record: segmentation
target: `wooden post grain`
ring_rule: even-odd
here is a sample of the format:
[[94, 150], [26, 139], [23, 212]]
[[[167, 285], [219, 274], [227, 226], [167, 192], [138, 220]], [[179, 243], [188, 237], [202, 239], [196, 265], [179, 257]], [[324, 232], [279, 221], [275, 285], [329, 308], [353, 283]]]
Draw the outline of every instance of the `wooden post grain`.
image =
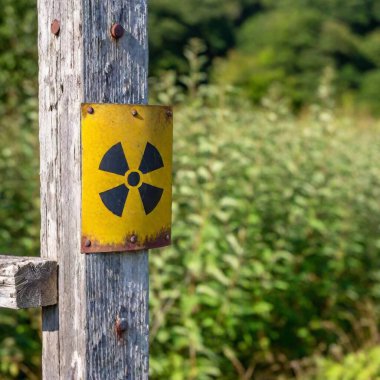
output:
[[[129, 379], [148, 379], [149, 328], [148, 323], [148, 252], [117, 254], [113, 253], [85, 255], [80, 253], [81, 219], [81, 146], [80, 135], [81, 121], [80, 106], [81, 102], [116, 103], [147, 103], [147, 71], [148, 59], [147, 36], [147, 0], [38, 0], [39, 44], [39, 106], [41, 178], [41, 256], [57, 261], [59, 269], [58, 292], [60, 303], [43, 309], [43, 380], [95, 379], [106, 380]], [[111, 35], [111, 26], [118, 22], [126, 31], [120, 39], [114, 39]]]

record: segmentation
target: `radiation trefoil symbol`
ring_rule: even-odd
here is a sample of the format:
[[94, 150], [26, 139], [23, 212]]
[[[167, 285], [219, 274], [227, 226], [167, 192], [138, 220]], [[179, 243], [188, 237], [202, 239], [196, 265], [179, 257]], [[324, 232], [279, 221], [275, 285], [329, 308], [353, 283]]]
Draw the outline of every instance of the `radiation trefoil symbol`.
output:
[[123, 177], [125, 183], [100, 193], [100, 197], [103, 203], [108, 210], [118, 217], [122, 217], [125, 207], [128, 195], [130, 191], [139, 191], [140, 196], [143, 206], [146, 215], [150, 214], [156, 207], [160, 201], [164, 190], [163, 189], [144, 182], [144, 175], [164, 167], [163, 160], [157, 148], [148, 142], [146, 145], [140, 165], [138, 169], [131, 169], [128, 164], [121, 141], [110, 148], [103, 157], [99, 166], [99, 170], [117, 175]]

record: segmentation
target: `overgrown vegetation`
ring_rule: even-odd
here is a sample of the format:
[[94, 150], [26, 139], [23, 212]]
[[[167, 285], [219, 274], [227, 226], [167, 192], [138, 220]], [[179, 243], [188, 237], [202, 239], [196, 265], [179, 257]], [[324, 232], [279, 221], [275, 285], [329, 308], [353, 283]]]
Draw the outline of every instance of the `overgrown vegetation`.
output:
[[274, 87], [289, 99], [294, 109], [299, 109], [316, 101], [315, 94], [319, 83], [319, 79], [326, 67], [330, 67], [335, 72], [334, 83], [337, 90], [336, 95], [340, 104], [348, 108], [355, 107], [377, 112], [379, 108], [380, 86], [380, 3], [374, 0], [230, 0], [221, 2], [217, 0], [195, 0], [183, 2], [175, 5], [169, 0], [156, 0], [151, 3], [151, 26], [154, 31], [151, 37], [152, 55], [153, 59], [152, 68], [155, 74], [161, 69], [186, 70], [185, 61], [177, 54], [192, 36], [206, 41], [208, 58], [214, 62], [210, 69], [213, 74], [213, 81], [222, 84], [233, 84], [244, 89], [244, 95], [258, 103]]
[[[379, 127], [358, 126], [355, 121], [333, 114], [328, 72], [319, 89], [319, 101], [307, 116], [297, 120], [279, 100], [265, 99], [264, 109], [256, 110], [241, 100], [236, 90], [202, 85], [195, 97], [186, 99], [186, 105], [180, 105], [176, 113], [174, 212], [174, 244], [172, 248], [152, 254], [152, 372], [155, 379], [266, 379], [300, 376], [314, 365], [311, 356], [355, 351], [366, 344], [378, 342], [379, 271], [377, 267], [380, 245], [379, 235], [380, 217], [380, 170], [375, 163], [380, 159]], [[176, 97], [175, 92], [169, 90], [170, 97]]]
[[[291, 109], [295, 99], [277, 87], [263, 91], [259, 107], [253, 107], [244, 86], [234, 87], [226, 81], [209, 84], [203, 70], [206, 60], [202, 53], [208, 50], [196, 40], [185, 53], [186, 62], [181, 60], [184, 74], [169, 72], [152, 82], [152, 102], [176, 104], [175, 123], [173, 247], [151, 253], [151, 379], [244, 380], [298, 379], [307, 380], [376, 379], [379, 375], [378, 354], [380, 310], [379, 230], [380, 224], [380, 124], [371, 118], [350, 117], [336, 110], [337, 74], [332, 66], [323, 67], [322, 75], [315, 74], [315, 89], [307, 111], [295, 117]], [[31, 2], [4, 0], [0, 21], [0, 84], [0, 251], [29, 255], [38, 254], [39, 244], [38, 173], [38, 138], [36, 120], [36, 66], [35, 47], [29, 38], [35, 27]], [[39, 318], [36, 312], [0, 312], [0, 379], [38, 379], [40, 362]], [[28, 32], [21, 39], [16, 30], [16, 17], [25, 22]]]
[[[39, 255], [39, 167], [38, 158], [37, 91], [36, 17], [33, 5], [29, 0], [21, 0], [16, 3], [10, 0], [2, 0], [0, 15], [0, 182], [0, 254], [9, 253], [21, 255]], [[26, 311], [14, 312], [0, 309], [0, 379], [26, 379], [39, 380], [40, 354], [41, 345], [40, 341], [38, 311]]]
[[331, 67], [335, 72], [334, 82], [339, 102], [346, 107], [355, 107], [367, 108], [373, 111], [378, 111], [379, 102], [380, 56], [379, 44], [380, 40], [380, 9], [379, 2], [375, 0], [366, 1], [328, 0], [267, 0], [262, 2], [263, 9], [246, 19], [236, 34], [236, 48], [229, 53], [228, 59], [221, 60], [217, 63], [214, 77], [216, 81], [233, 83], [245, 89], [245, 93], [254, 101], [259, 101], [273, 85], [292, 101], [293, 107], [298, 108], [315, 101], [315, 92], [318, 86], [319, 78], [326, 67]]
[[346, 356], [342, 361], [322, 359], [318, 361], [318, 373], [313, 380], [359, 380], [380, 380], [380, 347], [374, 347], [376, 348], [366, 349], [357, 353], [352, 353]]

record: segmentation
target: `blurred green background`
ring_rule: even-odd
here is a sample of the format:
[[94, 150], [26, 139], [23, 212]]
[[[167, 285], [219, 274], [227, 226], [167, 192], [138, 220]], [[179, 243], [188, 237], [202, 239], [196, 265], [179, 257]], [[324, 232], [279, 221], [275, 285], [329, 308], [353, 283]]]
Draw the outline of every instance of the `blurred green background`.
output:
[[[380, 380], [380, 121], [380, 2], [375, 0], [190, 0], [179, 2], [168, 0], [150, 0], [151, 103], [175, 104], [174, 189], [174, 245], [151, 254], [151, 379], [190, 380], [286, 380]], [[39, 255], [39, 204], [37, 100], [36, 2], [31, 0], [0, 0], [0, 253]], [[0, 310], [0, 379], [40, 379], [40, 311], [11, 312]]]

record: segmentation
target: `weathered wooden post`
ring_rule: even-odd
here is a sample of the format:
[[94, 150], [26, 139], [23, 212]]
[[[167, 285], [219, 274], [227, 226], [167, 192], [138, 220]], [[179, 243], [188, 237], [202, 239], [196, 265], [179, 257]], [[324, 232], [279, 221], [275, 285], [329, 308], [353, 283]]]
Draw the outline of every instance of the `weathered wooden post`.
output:
[[[149, 337], [148, 304], [149, 282], [147, 248], [169, 245], [170, 239], [172, 111], [167, 107], [142, 106], [147, 102], [148, 48], [147, 39], [147, 0], [38, 0], [40, 161], [41, 165], [41, 257], [38, 268], [53, 268], [51, 276], [39, 276], [34, 304], [4, 303], [0, 306], [22, 307], [43, 306], [43, 380], [89, 379], [147, 379], [149, 366]], [[54, 284], [55, 262], [58, 267], [58, 304], [56, 294], [43, 298], [41, 291], [46, 283]], [[7, 263], [3, 272], [16, 277], [18, 265]]]
[[[63, 379], [144, 379], [148, 377], [149, 325], [148, 320], [148, 253], [108, 255], [81, 255], [81, 102], [112, 103], [147, 103], [148, 50], [147, 39], [147, 0], [102, 1], [90, 0], [38, 0], [39, 42], [39, 105], [41, 180], [41, 257], [56, 259], [60, 268], [58, 285], [59, 305], [43, 309], [43, 376], [44, 380]], [[124, 341], [120, 343], [115, 337], [115, 325], [117, 318], [127, 319]], [[111, 28], [117, 22], [126, 29], [123, 38], [119, 40], [113, 38], [110, 33]]]

